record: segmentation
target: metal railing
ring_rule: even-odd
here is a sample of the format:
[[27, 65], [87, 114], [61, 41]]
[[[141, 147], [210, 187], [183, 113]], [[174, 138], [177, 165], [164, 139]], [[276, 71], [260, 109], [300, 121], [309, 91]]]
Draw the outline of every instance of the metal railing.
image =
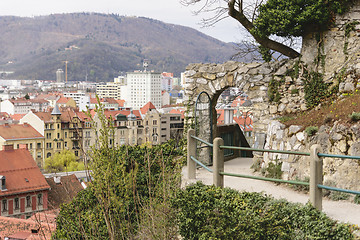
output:
[[[224, 142], [222, 138], [215, 138], [213, 143], [207, 142], [195, 136], [195, 130], [189, 129], [187, 136], [187, 148], [188, 152], [187, 159], [187, 163], [188, 179], [195, 179], [196, 165], [197, 164], [213, 174], [213, 184], [220, 187], [224, 187], [224, 176], [228, 176], [246, 178], [258, 180], [297, 185], [310, 186], [310, 201], [314, 207], [320, 210], [322, 209], [322, 189], [360, 195], [360, 191], [337, 188], [323, 185], [323, 162], [322, 158], [325, 157], [360, 160], [360, 156], [337, 155], [320, 153], [322, 152], [320, 145], [312, 145], [309, 152], [289, 151], [266, 149], [260, 149], [244, 147], [224, 146]], [[295, 181], [263, 177], [224, 172], [224, 154], [223, 149], [227, 149], [249, 151], [264, 152], [284, 154], [306, 156], [310, 157], [310, 182]], [[197, 149], [196, 141], [200, 141], [207, 147], [211, 147], [213, 150], [213, 169], [210, 168], [197, 159], [195, 158]]]

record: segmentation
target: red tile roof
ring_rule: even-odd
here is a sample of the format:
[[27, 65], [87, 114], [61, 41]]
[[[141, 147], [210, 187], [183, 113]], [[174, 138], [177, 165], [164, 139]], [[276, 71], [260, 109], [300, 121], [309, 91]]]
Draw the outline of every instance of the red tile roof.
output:
[[110, 104], [118, 104], [118, 103], [115, 99], [111, 98], [106, 98], [103, 100]]
[[5, 140], [30, 139], [44, 138], [44, 136], [42, 135], [30, 125], [26, 123], [22, 124], [8, 124], [0, 125], [0, 137], [4, 138]]
[[14, 115], [10, 115], [10, 118], [16, 121], [20, 121], [21, 118], [27, 114], [12, 114]]
[[39, 117], [42, 121], [46, 122], [50, 122], [52, 118], [51, 117], [51, 112], [35, 112], [34, 114]]
[[33, 191], [46, 190], [50, 188], [40, 170], [36, 164], [30, 153], [27, 149], [14, 149], [10, 150], [6, 150], [0, 151], [0, 175], [5, 176], [6, 180], [6, 187], [7, 191], [0, 191], [0, 196], [3, 196], [17, 194], [25, 192]]
[[72, 98], [61, 97], [57, 100], [58, 105], [59, 104], [65, 104]]
[[171, 112], [168, 113], [175, 114], [181, 114], [181, 118], [184, 119], [184, 115], [185, 111], [184, 109], [175, 109], [175, 108], [169, 111]]
[[150, 102], [149, 102], [140, 109], [141, 113], [141, 114], [145, 114], [151, 109], [156, 109], [156, 107]]
[[[47, 222], [35, 221], [30, 219], [24, 220], [26, 219], [21, 219], [8, 217], [4, 217], [0, 216], [0, 239], [5, 239], [5, 237], [16, 237], [19, 239], [51, 239], [51, 234], [55, 231], [56, 227], [55, 223]], [[38, 234], [30, 234], [33, 229], [39, 230]], [[29, 238], [20, 238], [27, 236]]]
[[54, 180], [54, 178], [46, 178], [47, 183], [51, 186], [51, 190], [49, 192], [48, 197], [49, 209], [59, 209], [61, 204], [65, 203], [69, 203], [83, 188], [81, 184], [77, 178], [75, 174], [73, 174], [74, 175], [60, 177], [60, 184], [56, 184]]
[[121, 100], [116, 100], [120, 107], [124, 107], [125, 101], [126, 100], [119, 99]]

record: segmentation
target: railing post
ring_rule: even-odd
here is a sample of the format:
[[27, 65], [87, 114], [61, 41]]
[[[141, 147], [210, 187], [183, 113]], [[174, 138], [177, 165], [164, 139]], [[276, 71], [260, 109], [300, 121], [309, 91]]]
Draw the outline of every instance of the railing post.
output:
[[193, 135], [195, 135], [195, 130], [193, 129], [189, 129], [187, 135], [187, 171], [188, 179], [195, 179], [196, 177], [196, 163], [189, 157], [191, 156], [195, 157], [196, 153], [196, 140], [191, 137]]
[[318, 187], [318, 184], [322, 184], [323, 182], [323, 162], [321, 158], [320, 159], [317, 153], [322, 152], [321, 147], [320, 145], [316, 144], [311, 146], [310, 151], [310, 201], [312, 205], [320, 211], [322, 210], [322, 189]]
[[217, 138], [214, 139], [213, 146], [213, 183], [215, 186], [223, 188], [224, 186], [224, 176], [219, 174], [221, 173], [219, 172], [224, 172], [224, 150], [219, 147], [225, 144], [222, 138], [217, 137]]

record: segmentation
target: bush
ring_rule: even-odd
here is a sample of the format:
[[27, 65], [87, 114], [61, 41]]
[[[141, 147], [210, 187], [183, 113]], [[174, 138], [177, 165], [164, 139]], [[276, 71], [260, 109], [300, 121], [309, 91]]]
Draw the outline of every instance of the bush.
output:
[[282, 173], [283, 173], [281, 169], [282, 163], [281, 161], [280, 161], [276, 158], [274, 162], [269, 162], [268, 166], [265, 171], [265, 177], [269, 178], [273, 178], [280, 179], [282, 178]]
[[305, 131], [306, 132], [308, 136], [312, 136], [316, 134], [317, 131], [318, 133], [318, 127], [314, 126], [310, 126], [306, 128]]
[[349, 115], [350, 119], [355, 122], [359, 121], [360, 119], [360, 112], [353, 112], [353, 113]]
[[357, 204], [360, 204], [360, 195], [356, 195], [354, 198], [354, 202]]
[[350, 198], [350, 195], [346, 193], [335, 191], [331, 191], [329, 195], [329, 198], [334, 201], [347, 200]]
[[184, 239], [241, 239], [245, 240], [256, 239], [280, 239], [284, 240], [303, 239], [354, 239], [353, 232], [358, 228], [347, 224], [340, 223], [327, 217], [325, 214], [317, 210], [309, 204], [305, 205], [290, 203], [284, 200], [276, 200], [271, 197], [258, 193], [240, 192], [227, 188], [222, 189], [214, 186], [207, 186], [199, 182], [184, 189], [179, 191], [173, 202], [173, 207], [178, 208], [177, 218], [179, 226], [179, 232]]

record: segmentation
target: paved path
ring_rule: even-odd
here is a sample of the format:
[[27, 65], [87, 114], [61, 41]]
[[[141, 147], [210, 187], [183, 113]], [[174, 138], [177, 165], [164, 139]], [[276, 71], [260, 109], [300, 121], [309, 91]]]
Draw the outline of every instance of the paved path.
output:
[[[277, 199], [284, 198], [291, 202], [298, 202], [304, 204], [309, 201], [309, 195], [298, 192], [281, 185], [275, 185], [274, 183], [256, 180], [235, 177], [225, 176], [224, 179], [224, 184], [226, 187], [230, 187], [234, 189], [255, 192], [262, 192], [272, 196]], [[360, 205], [348, 202], [349, 201], [333, 201], [323, 198], [323, 211], [330, 217], [342, 222], [346, 222], [360, 226]], [[232, 173], [236, 173], [250, 175], [254, 175], [253, 170], [249, 168], [252, 164], [252, 158], [237, 158], [230, 161], [225, 162], [225, 172]], [[186, 184], [197, 181], [201, 181], [207, 184], [212, 184], [212, 174], [203, 168], [199, 168], [196, 173], [196, 181], [191, 181], [187, 180], [187, 176], [186, 167], [183, 170], [183, 183]]]

